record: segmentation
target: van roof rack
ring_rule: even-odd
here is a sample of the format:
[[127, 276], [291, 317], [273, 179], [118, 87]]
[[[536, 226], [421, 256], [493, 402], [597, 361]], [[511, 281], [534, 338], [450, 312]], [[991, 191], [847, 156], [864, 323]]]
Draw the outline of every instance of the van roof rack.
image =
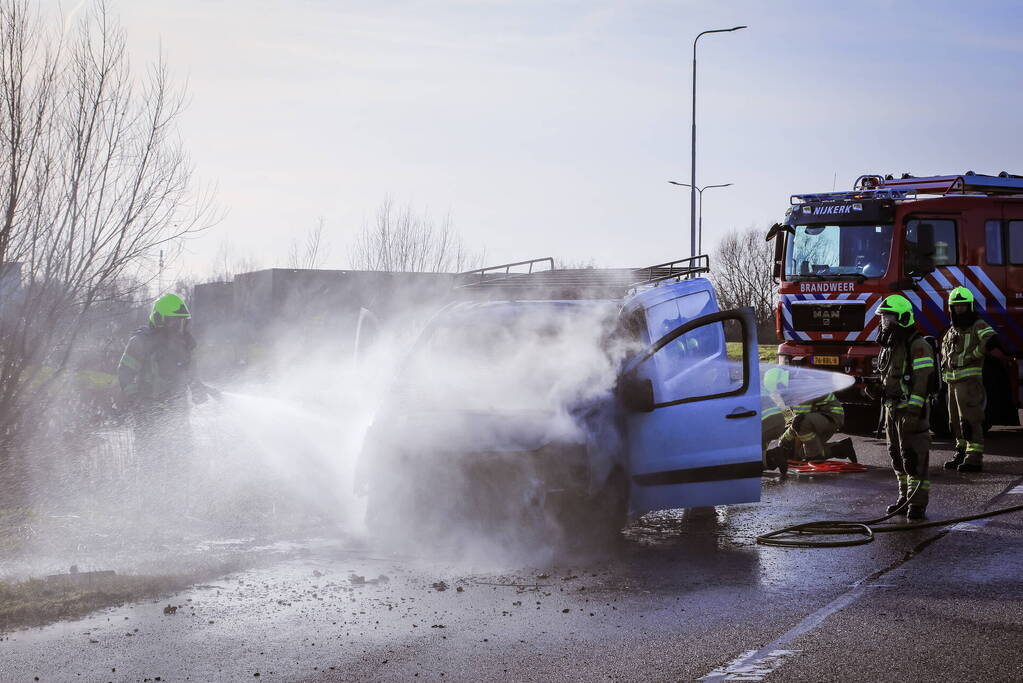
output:
[[[659, 283], [690, 278], [709, 271], [709, 256], [699, 255], [639, 268], [584, 268], [556, 269], [552, 257], [509, 263], [458, 273], [456, 289], [490, 289], [520, 296], [526, 294], [543, 298], [622, 298], [630, 290], [645, 286], [655, 286]], [[548, 265], [547, 269], [538, 269], [544, 264]]]
[[996, 176], [980, 174], [971, 171], [958, 175], [914, 176], [907, 173], [898, 178], [890, 174], [886, 176], [875, 174], [861, 175], [854, 184], [852, 191], [792, 195], [789, 200], [792, 205], [820, 201], [854, 201], [858, 199], [886, 199], [899, 200], [914, 199], [922, 195], [946, 196], [959, 195], [991, 196], [996, 195], [1023, 195], [1023, 176], [1003, 171]]

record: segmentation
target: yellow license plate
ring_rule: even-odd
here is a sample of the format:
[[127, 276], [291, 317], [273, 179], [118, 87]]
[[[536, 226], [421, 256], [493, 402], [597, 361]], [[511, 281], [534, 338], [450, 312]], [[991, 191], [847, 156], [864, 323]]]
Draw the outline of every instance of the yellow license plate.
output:
[[828, 365], [835, 366], [839, 365], [839, 357], [835, 356], [813, 356], [813, 365]]

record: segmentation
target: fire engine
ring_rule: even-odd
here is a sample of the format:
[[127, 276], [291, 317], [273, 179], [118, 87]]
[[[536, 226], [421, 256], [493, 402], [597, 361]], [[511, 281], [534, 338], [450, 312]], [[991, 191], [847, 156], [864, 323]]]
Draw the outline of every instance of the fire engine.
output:
[[[946, 302], [949, 289], [962, 285], [974, 293], [978, 313], [997, 331], [1005, 352], [1015, 360], [1011, 371], [989, 360], [984, 373], [988, 397], [988, 423], [1019, 425], [1020, 381], [1018, 360], [1023, 354], [1023, 176], [1003, 172], [995, 176], [969, 173], [923, 177], [860, 175], [850, 191], [792, 195], [784, 222], [773, 226], [766, 238], [774, 240], [774, 277], [779, 282], [776, 313], [779, 362], [828, 369], [853, 376], [857, 382], [841, 396], [846, 403], [876, 406], [879, 386], [876, 306], [888, 295], [900, 292], [913, 303], [920, 332], [938, 339], [950, 325]], [[931, 420], [936, 432], [945, 426], [944, 401], [936, 401]]]

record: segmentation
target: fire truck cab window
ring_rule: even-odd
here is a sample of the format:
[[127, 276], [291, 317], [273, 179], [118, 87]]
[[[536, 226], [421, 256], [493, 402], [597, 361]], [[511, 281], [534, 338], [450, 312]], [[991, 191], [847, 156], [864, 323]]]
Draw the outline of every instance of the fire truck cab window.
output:
[[1023, 265], [1023, 221], [1016, 220], [1008, 222], [1008, 241], [1009, 263], [1013, 265]]
[[1002, 232], [1002, 221], [992, 220], [985, 223], [985, 245], [986, 263], [992, 265], [1000, 265], [1004, 264], [1004, 254]]
[[887, 272], [892, 241], [892, 225], [847, 224], [843, 225], [798, 225], [786, 241], [785, 274], [786, 278], [807, 279], [824, 279], [861, 276], [866, 277], [881, 277]]
[[930, 225], [932, 229], [934, 248], [932, 257], [934, 266], [944, 266], [957, 264], [956, 224], [954, 220], [923, 218], [921, 219], [911, 219], [906, 222], [904, 252], [904, 261], [907, 274], [913, 274], [918, 268], [917, 264], [922, 255], [919, 250], [918, 245], [919, 236], [923, 230], [922, 226]]

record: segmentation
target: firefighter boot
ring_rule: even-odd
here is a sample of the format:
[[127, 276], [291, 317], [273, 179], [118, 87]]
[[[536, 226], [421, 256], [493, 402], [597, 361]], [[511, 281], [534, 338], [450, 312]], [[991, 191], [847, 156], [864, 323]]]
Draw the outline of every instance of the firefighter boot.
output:
[[899, 496], [897, 501], [893, 504], [887, 507], [887, 513], [890, 515], [897, 511], [901, 514], [906, 514], [906, 510], [908, 499], [908, 476], [903, 474], [898, 474]]
[[[956, 469], [960, 472], [981, 472], [983, 455], [983, 427], [972, 423], [964, 414], [961, 418], [961, 430], [966, 442], [966, 452], [965, 459]], [[983, 417], [983, 408], [972, 408], [970, 412], [979, 412], [981, 421]]]
[[782, 445], [769, 449], [765, 453], [765, 469], [769, 470], [778, 469], [783, 475], [787, 473], [789, 459], [792, 455], [792, 450]]
[[965, 447], [957, 447], [953, 458], [945, 462], [943, 466], [945, 469], [952, 470], [958, 469], [963, 463], [966, 456]]
[[839, 441], [827, 444], [827, 451], [830, 458], [839, 459], [847, 459], [851, 462], [856, 463], [857, 459], [856, 453], [851, 438], [846, 438]]
[[925, 512], [929, 499], [930, 480], [910, 476], [908, 480], [909, 502], [907, 516], [909, 520], [922, 520], [925, 516]]

